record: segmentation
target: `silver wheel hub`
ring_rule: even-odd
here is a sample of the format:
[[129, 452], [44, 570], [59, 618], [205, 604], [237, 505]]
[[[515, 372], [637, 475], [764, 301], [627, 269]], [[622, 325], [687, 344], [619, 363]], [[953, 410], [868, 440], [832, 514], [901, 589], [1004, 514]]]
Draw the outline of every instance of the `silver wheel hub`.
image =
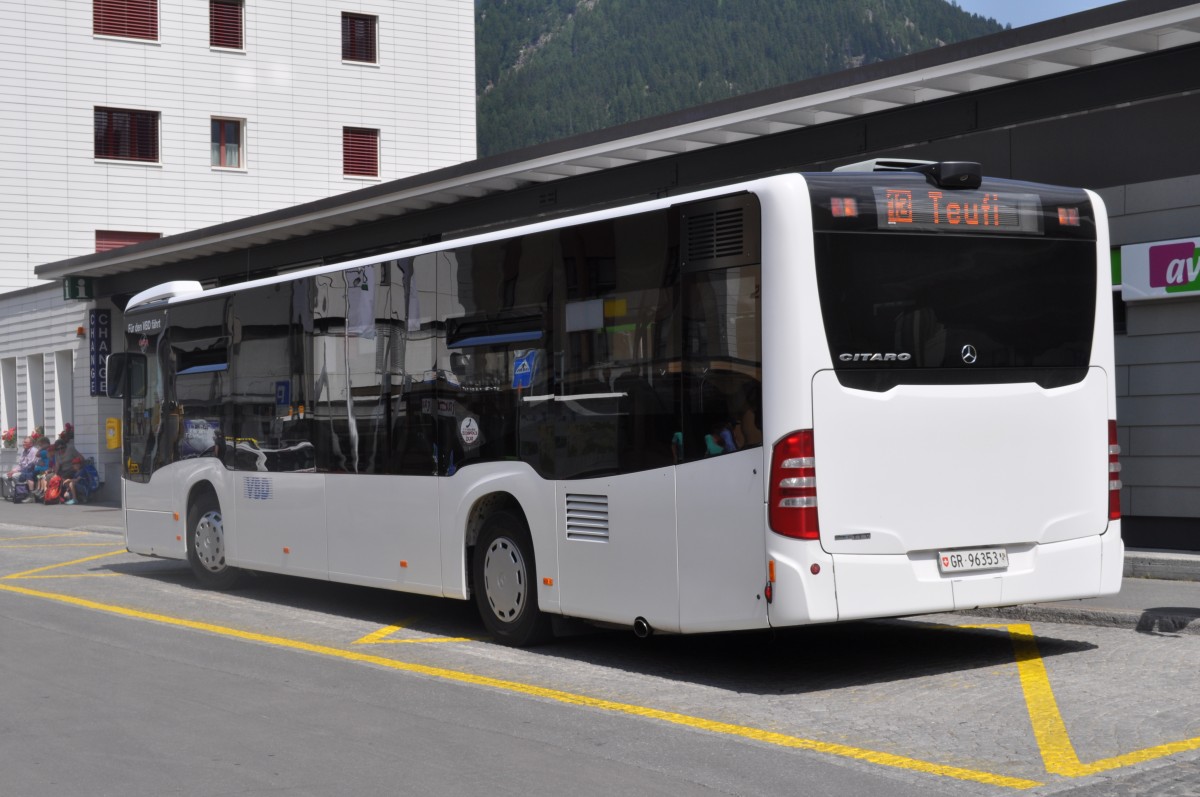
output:
[[225, 569], [225, 554], [223, 538], [223, 525], [221, 513], [217, 511], [208, 511], [200, 518], [193, 533], [193, 546], [198, 561], [206, 569], [212, 572], [219, 572]]
[[525, 606], [529, 587], [526, 565], [520, 551], [512, 540], [501, 536], [492, 542], [487, 550], [483, 564], [483, 579], [485, 594], [489, 604], [496, 617], [507, 624], [519, 619]]

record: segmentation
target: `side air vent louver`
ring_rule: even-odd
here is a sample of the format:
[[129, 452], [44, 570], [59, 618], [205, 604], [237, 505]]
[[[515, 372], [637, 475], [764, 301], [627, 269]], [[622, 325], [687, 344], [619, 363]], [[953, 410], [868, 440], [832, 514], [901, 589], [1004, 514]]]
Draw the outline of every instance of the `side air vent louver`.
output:
[[712, 268], [725, 268], [756, 263], [760, 260], [758, 205], [757, 198], [749, 194], [741, 194], [681, 207], [682, 257], [684, 266], [690, 270], [702, 270]]
[[744, 239], [744, 208], [733, 208], [692, 216], [687, 219], [688, 231], [688, 244], [687, 257], [689, 261], [704, 260], [722, 257], [739, 256], [743, 253]]
[[608, 497], [603, 495], [575, 494], [567, 493], [566, 498], [566, 536], [568, 540], [588, 540], [602, 542], [607, 542], [609, 538], [609, 520]]

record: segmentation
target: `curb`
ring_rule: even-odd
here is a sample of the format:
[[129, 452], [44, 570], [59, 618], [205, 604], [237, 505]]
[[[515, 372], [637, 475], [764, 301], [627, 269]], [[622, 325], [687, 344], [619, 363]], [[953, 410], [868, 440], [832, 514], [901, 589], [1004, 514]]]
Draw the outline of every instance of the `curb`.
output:
[[1200, 556], [1166, 551], [1156, 551], [1126, 550], [1123, 575], [1127, 578], [1143, 578], [1163, 580], [1200, 581]]
[[1151, 635], [1200, 635], [1200, 611], [1194, 610], [1149, 610], [1142, 612], [1111, 609], [1099, 609], [1032, 605], [979, 609], [961, 612], [962, 615], [1032, 622], [1085, 625], [1127, 629]]

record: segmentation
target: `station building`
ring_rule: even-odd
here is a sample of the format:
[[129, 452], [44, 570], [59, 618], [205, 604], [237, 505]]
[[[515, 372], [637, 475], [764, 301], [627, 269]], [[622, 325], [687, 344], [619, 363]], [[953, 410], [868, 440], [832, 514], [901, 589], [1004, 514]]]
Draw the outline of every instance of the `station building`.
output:
[[[88, 276], [49, 283], [35, 277], [34, 266], [160, 239], [385, 183], [475, 159], [474, 6], [467, 0], [193, 0], [8, 0], [0, 5], [0, 233], [0, 426], [20, 438], [39, 425], [51, 437], [68, 422], [75, 424], [79, 450], [91, 456], [102, 450], [104, 412], [91, 371], [92, 348], [103, 349], [103, 336], [113, 303]], [[0, 464], [16, 456], [16, 449], [0, 448]]]
[[[42, 263], [36, 276], [63, 285], [86, 279], [94, 297], [74, 311], [106, 310], [115, 325], [129, 296], [152, 285], [183, 279], [218, 285], [520, 223], [787, 171], [818, 171], [879, 156], [979, 161], [988, 175], [1093, 188], [1105, 199], [1111, 222], [1118, 403], [1126, 540], [1132, 546], [1200, 550], [1200, 241], [1200, 153], [1195, 133], [1200, 114], [1200, 4], [1166, 0], [1132, 0], [946, 47], [434, 171], [118, 249]], [[67, 333], [44, 329], [28, 341], [24, 361], [60, 356], [46, 341]], [[74, 401], [93, 405], [97, 439], [105, 418], [120, 414], [116, 403], [80, 391]], [[70, 356], [87, 360], [97, 334], [86, 329]], [[1012, 500], [1021, 501], [1021, 474], [1012, 474]], [[115, 476], [118, 456], [111, 451], [103, 460]], [[6, 364], [0, 376], [7, 397], [11, 376]]]

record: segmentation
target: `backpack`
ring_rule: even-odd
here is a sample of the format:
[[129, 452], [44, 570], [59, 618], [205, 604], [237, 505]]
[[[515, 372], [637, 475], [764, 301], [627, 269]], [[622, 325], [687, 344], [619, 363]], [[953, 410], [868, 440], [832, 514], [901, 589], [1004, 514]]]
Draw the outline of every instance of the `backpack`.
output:
[[81, 503], [86, 503], [90, 498], [99, 488], [100, 484], [98, 472], [93, 462], [89, 459], [85, 465], [79, 470], [76, 476], [76, 500]]
[[23, 481], [18, 481], [13, 484], [11, 499], [12, 503], [20, 503], [28, 497], [29, 491], [27, 484]]
[[62, 496], [62, 476], [54, 475], [48, 482], [43, 498], [43, 503], [47, 505], [61, 502]]

